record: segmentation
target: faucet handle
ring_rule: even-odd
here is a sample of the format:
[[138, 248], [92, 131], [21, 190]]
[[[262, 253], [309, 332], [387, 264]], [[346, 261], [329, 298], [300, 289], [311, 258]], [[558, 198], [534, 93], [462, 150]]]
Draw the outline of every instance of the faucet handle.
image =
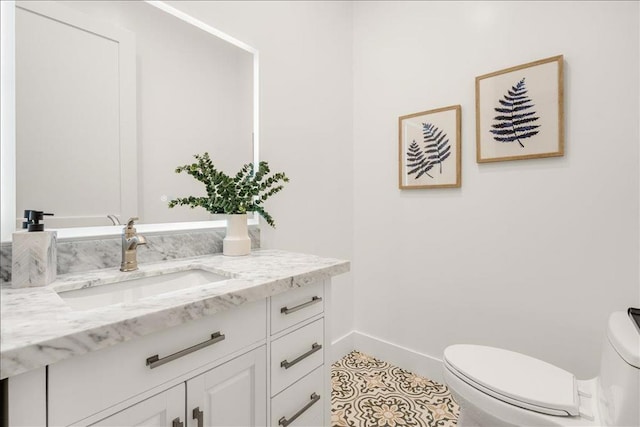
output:
[[126, 228], [128, 229], [132, 229], [134, 224], [134, 221], [138, 221], [140, 219], [137, 217], [131, 217], [127, 222]]
[[114, 226], [118, 225], [122, 225], [119, 218], [116, 215], [112, 214], [108, 214], [106, 217], [111, 221]]

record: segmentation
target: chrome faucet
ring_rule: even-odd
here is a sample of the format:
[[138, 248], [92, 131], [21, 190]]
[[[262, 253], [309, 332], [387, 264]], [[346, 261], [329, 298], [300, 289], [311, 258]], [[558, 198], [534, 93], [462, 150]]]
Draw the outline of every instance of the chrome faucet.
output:
[[127, 225], [123, 228], [122, 237], [122, 259], [120, 271], [126, 272], [138, 270], [137, 259], [137, 247], [140, 245], [147, 245], [146, 239], [142, 235], [138, 235], [136, 230], [134, 227], [134, 221], [138, 220], [137, 216], [128, 220]]

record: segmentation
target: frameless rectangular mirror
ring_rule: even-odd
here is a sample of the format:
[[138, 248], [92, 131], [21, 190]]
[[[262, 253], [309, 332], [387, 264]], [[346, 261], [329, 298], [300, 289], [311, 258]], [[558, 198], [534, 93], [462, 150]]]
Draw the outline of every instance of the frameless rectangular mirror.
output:
[[[14, 82], [4, 71], [2, 96], [11, 98], [11, 84], [15, 90], [15, 156], [7, 146], [13, 141], [3, 133], [3, 156], [14, 157], [13, 165], [2, 164], [13, 168], [13, 176], [2, 180], [3, 224], [2, 241], [9, 240], [25, 209], [37, 209], [56, 213], [46, 223], [48, 228], [83, 227], [80, 235], [104, 234], [97, 228], [111, 225], [110, 214], [125, 222], [128, 217], [138, 216], [143, 224], [157, 224], [159, 230], [207, 227], [213, 218], [205, 211], [186, 207], [168, 208], [168, 201], [176, 197], [204, 194], [204, 187], [190, 176], [173, 172], [176, 166], [193, 162], [193, 155], [207, 151], [221, 170], [233, 175], [246, 163], [258, 161], [258, 56], [256, 50], [161, 2], [30, 1], [14, 3], [13, 30], [3, 17], [3, 41], [15, 40], [15, 56], [11, 58], [15, 67]], [[3, 15], [10, 9], [3, 4]]]

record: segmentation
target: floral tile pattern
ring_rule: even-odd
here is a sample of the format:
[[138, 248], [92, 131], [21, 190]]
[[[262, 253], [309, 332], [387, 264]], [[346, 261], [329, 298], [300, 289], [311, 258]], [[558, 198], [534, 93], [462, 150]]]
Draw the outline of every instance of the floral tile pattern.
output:
[[446, 386], [416, 375], [362, 353], [354, 350], [332, 366], [332, 427], [447, 427], [456, 426], [460, 408], [453, 399]]

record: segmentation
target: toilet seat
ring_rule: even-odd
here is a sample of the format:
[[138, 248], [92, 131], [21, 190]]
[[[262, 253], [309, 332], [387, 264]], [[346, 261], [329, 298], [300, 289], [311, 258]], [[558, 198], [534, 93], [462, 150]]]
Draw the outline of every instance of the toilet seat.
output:
[[504, 402], [540, 413], [557, 416], [579, 416], [579, 402], [576, 379], [573, 374], [540, 360], [518, 353], [496, 348], [476, 345], [454, 345], [445, 349], [444, 356], [445, 368], [462, 381], [482, 392]]

